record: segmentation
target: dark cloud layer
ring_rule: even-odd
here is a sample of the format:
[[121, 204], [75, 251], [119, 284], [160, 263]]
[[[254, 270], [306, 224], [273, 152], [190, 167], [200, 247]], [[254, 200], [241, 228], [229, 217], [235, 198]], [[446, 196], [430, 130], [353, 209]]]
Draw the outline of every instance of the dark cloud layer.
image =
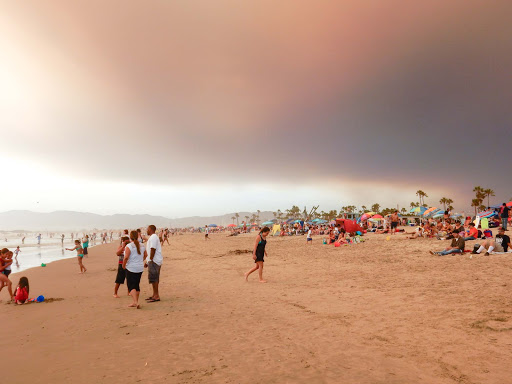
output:
[[93, 178], [168, 184], [193, 183], [283, 182], [287, 183], [322, 182], [334, 178], [354, 181], [371, 179], [378, 183], [410, 183], [428, 190], [429, 185], [443, 186], [465, 197], [476, 183], [490, 187], [507, 197], [512, 193], [511, 178], [502, 172], [511, 165], [512, 112], [509, 105], [512, 98], [512, 25], [508, 19], [512, 8], [510, 1], [366, 1], [310, 2], [226, 1], [169, 2], [159, 1], [140, 3], [87, 1], [80, 3], [55, 2], [9, 3], [3, 16], [13, 23], [6, 30], [26, 59], [30, 58], [49, 82], [31, 87], [33, 101], [44, 108], [44, 118], [29, 120], [21, 130], [12, 119], [3, 121], [11, 155], [30, 157], [64, 173], [88, 168]]

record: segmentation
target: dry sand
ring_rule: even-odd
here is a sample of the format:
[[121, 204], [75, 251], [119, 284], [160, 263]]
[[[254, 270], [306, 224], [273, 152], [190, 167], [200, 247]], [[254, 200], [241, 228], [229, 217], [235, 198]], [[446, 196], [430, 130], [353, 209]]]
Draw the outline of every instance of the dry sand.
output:
[[[206, 243], [201, 235], [171, 236], [171, 246], [165, 246], [161, 288], [162, 302], [143, 305], [142, 310], [128, 309], [129, 298], [114, 299], [112, 295], [116, 264], [115, 244], [93, 247], [84, 262], [89, 271], [79, 276], [75, 259], [61, 261], [20, 273], [29, 277], [32, 296], [40, 294], [63, 301], [19, 306], [6, 304], [7, 292], [1, 291], [1, 312], [3, 355], [2, 383], [400, 383], [512, 383], [512, 302], [510, 293], [512, 256], [430, 256], [427, 251], [433, 248], [442, 249], [448, 242], [433, 240], [406, 240], [402, 234], [387, 240], [385, 235], [367, 235], [367, 243], [338, 248], [321, 244], [321, 238], [315, 238], [313, 246], [305, 245], [305, 237], [270, 238], [264, 276], [269, 280], [267, 284], [259, 284], [255, 273], [246, 284], [242, 274], [253, 266], [251, 254], [237, 254], [236, 250], [249, 250], [255, 235], [232, 237], [214, 233]], [[147, 297], [151, 290], [143, 273], [141, 298]], [[12, 275], [15, 283], [20, 276]]]

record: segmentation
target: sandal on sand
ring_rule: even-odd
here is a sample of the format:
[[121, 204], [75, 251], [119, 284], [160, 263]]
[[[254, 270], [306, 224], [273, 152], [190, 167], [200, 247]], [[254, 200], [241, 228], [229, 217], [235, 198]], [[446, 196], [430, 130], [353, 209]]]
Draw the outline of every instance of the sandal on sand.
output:
[[152, 299], [147, 300], [148, 303], [159, 302], [160, 300], [161, 299], [156, 299], [150, 298]]
[[149, 300], [153, 300], [153, 297], [148, 297], [144, 300], [148, 301]]

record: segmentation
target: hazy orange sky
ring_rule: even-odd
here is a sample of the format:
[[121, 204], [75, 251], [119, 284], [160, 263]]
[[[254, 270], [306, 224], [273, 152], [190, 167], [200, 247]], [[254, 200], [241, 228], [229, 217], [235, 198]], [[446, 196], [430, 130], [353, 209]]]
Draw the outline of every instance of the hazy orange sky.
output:
[[[496, 203], [512, 197], [512, 181], [498, 170], [509, 167], [512, 114], [509, 104], [512, 97], [512, 30], [510, 1], [297, 1], [44, 1], [0, 1], [0, 124], [3, 142], [0, 160], [9, 165], [9, 181], [20, 187], [1, 201], [0, 210], [28, 208], [43, 210], [68, 209], [101, 212], [147, 212], [178, 216], [247, 210], [287, 208], [288, 204], [320, 204], [325, 210], [351, 204], [409, 205], [417, 189], [426, 190], [433, 206], [443, 196], [454, 198], [456, 209], [469, 209], [473, 186], [479, 185], [496, 190]], [[153, 194], [158, 202], [138, 204]], [[120, 200], [119, 190], [131, 190]], [[34, 176], [44, 185], [33, 185]]]

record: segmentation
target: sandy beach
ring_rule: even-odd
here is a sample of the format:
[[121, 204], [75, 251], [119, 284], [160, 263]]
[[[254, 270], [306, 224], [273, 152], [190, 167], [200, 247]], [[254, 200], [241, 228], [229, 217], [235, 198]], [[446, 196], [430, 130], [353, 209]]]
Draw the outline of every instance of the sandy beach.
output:
[[[5, 367], [1, 375], [5, 383], [363, 383], [508, 383], [512, 381], [512, 369], [507, 362], [512, 358], [512, 302], [510, 291], [512, 272], [510, 255], [480, 256], [431, 256], [427, 250], [444, 248], [448, 242], [428, 239], [407, 240], [404, 235], [392, 236], [388, 242], [386, 236], [369, 234], [365, 243], [337, 248], [321, 244], [321, 237], [316, 237], [312, 246], [306, 246], [305, 237], [269, 238], [264, 274], [268, 284], [260, 284], [255, 273], [246, 284], [242, 274], [252, 267], [251, 254], [236, 252], [252, 249], [254, 234], [231, 237], [216, 233], [208, 243], [201, 234], [170, 237], [171, 245], [163, 246], [164, 260], [160, 288], [162, 302], [144, 304], [141, 310], [127, 308], [131, 298], [124, 296], [118, 300], [112, 297], [117, 259], [114, 253], [117, 243], [94, 247], [84, 262], [89, 271], [81, 276], [75, 259], [64, 260], [10, 276], [15, 285], [22, 274], [29, 277], [31, 296], [43, 295], [56, 301], [18, 306], [8, 303], [6, 289], [0, 295]], [[151, 293], [145, 272], [142, 279], [142, 299]], [[472, 241], [465, 248], [472, 249]]]

